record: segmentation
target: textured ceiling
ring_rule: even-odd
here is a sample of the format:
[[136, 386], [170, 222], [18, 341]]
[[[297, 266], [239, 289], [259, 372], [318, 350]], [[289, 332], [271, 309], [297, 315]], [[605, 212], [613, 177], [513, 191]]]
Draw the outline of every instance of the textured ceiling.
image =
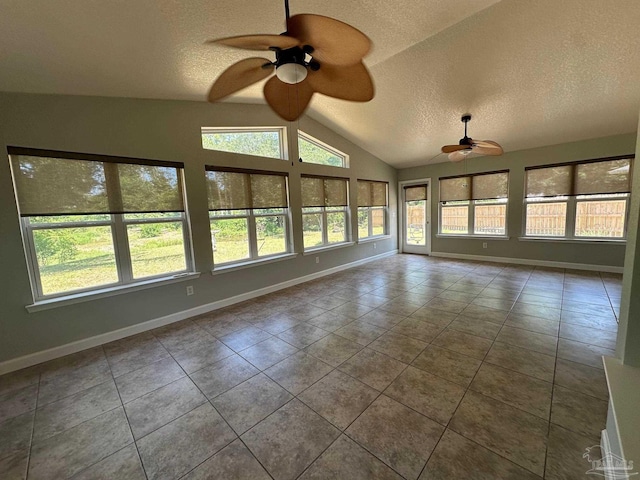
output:
[[[381, 1], [291, 0], [292, 13], [319, 13], [350, 23], [365, 32], [374, 41], [374, 50], [366, 59], [376, 85], [376, 98], [367, 104], [355, 104], [315, 95], [308, 114], [394, 166], [404, 167], [445, 160], [444, 155], [432, 160], [443, 143], [456, 143], [464, 130], [459, 118], [466, 111], [475, 115], [469, 126], [470, 137], [496, 140], [508, 151], [636, 131], [640, 104], [640, 2], [633, 0], [436, 0]], [[187, 2], [176, 0], [0, 0], [0, 91], [198, 100], [204, 101], [209, 85], [228, 65], [253, 54], [202, 43], [207, 39], [250, 33], [280, 33], [283, 29], [283, 6], [281, 0], [191, 0]], [[231, 101], [263, 103], [259, 84], [231, 97]]]

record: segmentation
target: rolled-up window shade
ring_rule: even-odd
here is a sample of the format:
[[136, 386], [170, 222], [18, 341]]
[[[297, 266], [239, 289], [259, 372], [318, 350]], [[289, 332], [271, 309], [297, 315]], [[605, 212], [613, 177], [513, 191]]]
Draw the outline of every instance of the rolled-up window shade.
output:
[[373, 206], [387, 206], [387, 182], [372, 182], [373, 200]]
[[342, 206], [348, 205], [347, 181], [343, 179], [331, 179], [327, 178], [324, 179], [325, 195], [325, 206], [329, 207]]
[[630, 193], [630, 159], [620, 159], [618, 160], [612, 160], [579, 164], [576, 165], [574, 195], [601, 194]]
[[472, 199], [475, 200], [508, 198], [508, 172], [501, 172], [499, 173], [485, 174], [473, 176], [472, 179]]
[[287, 201], [286, 182], [286, 177], [282, 175], [250, 174], [251, 182], [252, 208], [286, 208], [288, 205]]
[[387, 206], [387, 183], [385, 182], [358, 180], [357, 184], [358, 188], [358, 207]]
[[12, 168], [21, 216], [40, 216], [115, 213], [142, 213], [184, 211], [181, 177], [177, 166], [162, 166], [146, 164], [142, 161], [128, 163], [124, 158], [121, 162], [109, 156], [105, 161], [95, 160], [82, 160], [78, 154], [70, 154], [75, 158], [15, 154], [11, 153]]
[[324, 197], [324, 188], [323, 179], [312, 177], [301, 177], [302, 203], [302, 207], [318, 207], [325, 206]]
[[526, 197], [544, 197], [567, 196], [572, 194], [572, 179], [573, 165], [562, 165], [552, 167], [529, 169], [526, 172]]
[[358, 207], [367, 207], [372, 206], [373, 200], [373, 196], [371, 186], [371, 182], [358, 180], [357, 184], [358, 196]]
[[207, 182], [209, 210], [238, 210], [251, 208], [251, 202], [249, 190], [249, 179], [247, 174], [234, 172], [222, 171], [206, 171]]
[[467, 176], [465, 177], [459, 177], [443, 179], [440, 180], [440, 202], [451, 201], [456, 201], [471, 200], [471, 178]]
[[405, 201], [421, 201], [427, 199], [427, 185], [421, 185], [419, 186], [415, 186], [405, 187]]

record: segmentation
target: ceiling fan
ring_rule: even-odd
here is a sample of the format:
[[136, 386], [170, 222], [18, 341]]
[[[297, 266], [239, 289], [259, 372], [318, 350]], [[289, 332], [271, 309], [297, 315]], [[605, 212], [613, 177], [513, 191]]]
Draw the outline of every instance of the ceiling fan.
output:
[[446, 145], [441, 148], [442, 153], [447, 153], [450, 161], [454, 162], [458, 162], [463, 160], [471, 153], [482, 155], [498, 156], [504, 154], [502, 147], [497, 143], [490, 140], [478, 141], [468, 137], [467, 134], [467, 125], [471, 118], [471, 114], [466, 114], [461, 117], [461, 121], [465, 124], [465, 132], [464, 137], [460, 140], [458, 145]]
[[371, 41], [364, 33], [345, 23], [325, 16], [310, 14], [289, 15], [289, 1], [285, 0], [286, 32], [279, 35], [250, 35], [216, 39], [208, 42], [242, 49], [275, 52], [275, 61], [260, 57], [252, 57], [233, 64], [222, 73], [213, 84], [208, 95], [208, 102], [214, 102], [268, 77], [275, 73], [264, 85], [264, 96], [271, 108], [282, 118], [289, 121], [296, 120], [306, 109], [314, 93], [320, 93], [328, 96], [350, 101], [365, 102], [373, 99], [374, 91], [372, 79], [362, 60], [371, 48]]

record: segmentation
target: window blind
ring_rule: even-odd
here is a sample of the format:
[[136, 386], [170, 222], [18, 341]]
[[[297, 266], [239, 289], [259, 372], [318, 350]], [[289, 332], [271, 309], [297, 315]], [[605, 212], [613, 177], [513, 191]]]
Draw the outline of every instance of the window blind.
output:
[[455, 177], [441, 178], [439, 183], [440, 185], [440, 202], [455, 201], [484, 200], [499, 199], [508, 197], [508, 186], [509, 172], [493, 172], [487, 173]]
[[631, 158], [616, 159], [557, 165], [546, 167], [526, 168], [526, 197], [547, 197], [581, 195], [602, 194], [629, 193], [631, 189]]
[[208, 192], [209, 211], [232, 210], [278, 208], [288, 208], [286, 182], [286, 173], [269, 173], [265, 172], [255, 173], [249, 173], [245, 171], [218, 170], [208, 166], [206, 173]]
[[409, 202], [410, 201], [421, 201], [427, 199], [427, 185], [421, 185], [417, 186], [410, 186], [404, 187], [405, 193], [405, 201]]
[[387, 206], [387, 182], [373, 181], [359, 180], [357, 181], [358, 193], [358, 207]]
[[21, 216], [49, 216], [62, 215], [179, 212], [184, 212], [181, 170], [184, 166], [180, 163], [151, 161], [84, 154], [19, 149], [11, 147], [9, 151], [17, 197]]
[[347, 190], [348, 186], [347, 179], [327, 177], [301, 176], [302, 202], [302, 207], [323, 207], [348, 206], [348, 195]]

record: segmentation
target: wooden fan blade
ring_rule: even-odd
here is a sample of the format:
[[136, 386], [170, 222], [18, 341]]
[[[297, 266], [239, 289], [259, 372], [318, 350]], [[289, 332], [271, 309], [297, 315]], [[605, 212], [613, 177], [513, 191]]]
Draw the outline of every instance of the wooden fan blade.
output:
[[372, 78], [363, 63], [360, 62], [350, 66], [337, 66], [326, 64], [322, 64], [319, 70], [315, 71], [309, 69], [307, 79], [312, 89], [316, 92], [332, 97], [350, 101], [365, 102], [371, 100], [374, 96], [374, 88]]
[[300, 43], [297, 39], [290, 36], [282, 35], [257, 34], [253, 35], [237, 36], [211, 40], [206, 43], [211, 43], [220, 44], [240, 49], [253, 50], [288, 49], [299, 45]]
[[502, 147], [498, 143], [488, 140], [483, 141], [474, 141], [472, 151], [477, 154], [482, 155], [498, 156], [504, 154]]
[[448, 155], [449, 160], [453, 162], [459, 162], [463, 160], [467, 157], [468, 154], [463, 153], [463, 151], [454, 151]]
[[468, 145], [446, 145], [441, 148], [442, 153], [449, 153], [461, 150], [472, 148]]
[[313, 95], [314, 91], [309, 84], [306, 79], [296, 84], [288, 84], [281, 81], [275, 76], [264, 85], [264, 95], [267, 102], [272, 109], [282, 118], [288, 121], [296, 120], [305, 110], [309, 103]]
[[265, 78], [272, 74], [275, 68], [268, 59], [256, 57], [252, 57], [233, 64], [222, 73], [214, 83], [211, 88], [208, 95], [208, 102], [214, 102], [223, 98]]
[[309, 45], [314, 49], [311, 55], [321, 63], [335, 65], [352, 65], [358, 63], [371, 50], [371, 41], [366, 35], [354, 27], [335, 19], [319, 15], [309, 14], [300, 14], [290, 17], [287, 23], [287, 34], [298, 39], [301, 45]]

